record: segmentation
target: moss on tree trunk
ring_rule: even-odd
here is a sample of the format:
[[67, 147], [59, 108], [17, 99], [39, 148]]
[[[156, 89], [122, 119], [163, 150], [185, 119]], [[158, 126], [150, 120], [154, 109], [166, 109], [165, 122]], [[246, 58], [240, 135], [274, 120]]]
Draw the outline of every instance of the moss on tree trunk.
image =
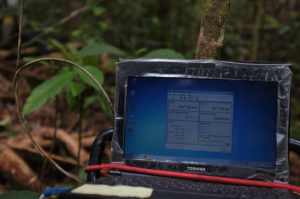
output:
[[229, 13], [230, 5], [230, 0], [205, 0], [203, 4], [201, 19], [201, 26], [197, 44], [196, 53], [195, 59], [205, 59], [209, 58], [211, 59], [215, 59], [217, 53], [217, 49], [223, 45], [224, 38], [226, 25]]

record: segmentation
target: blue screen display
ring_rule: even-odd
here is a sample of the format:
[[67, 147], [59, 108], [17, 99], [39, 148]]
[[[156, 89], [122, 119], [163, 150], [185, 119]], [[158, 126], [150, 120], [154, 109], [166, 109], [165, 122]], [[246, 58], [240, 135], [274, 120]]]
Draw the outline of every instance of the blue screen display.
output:
[[234, 80], [152, 77], [139, 77], [129, 76], [128, 80], [124, 142], [124, 158], [150, 160], [198, 163], [202, 164], [235, 165], [250, 167], [275, 168], [276, 150], [277, 91], [277, 82]]

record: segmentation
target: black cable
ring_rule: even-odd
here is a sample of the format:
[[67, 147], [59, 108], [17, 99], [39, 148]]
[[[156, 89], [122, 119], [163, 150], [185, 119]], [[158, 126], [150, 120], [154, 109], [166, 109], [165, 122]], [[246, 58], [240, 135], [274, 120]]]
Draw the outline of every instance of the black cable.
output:
[[[89, 165], [97, 165], [101, 164], [101, 158], [103, 155], [105, 146], [108, 142], [112, 140], [113, 132], [113, 128], [109, 128], [99, 133], [99, 134], [95, 139], [92, 146], [90, 153]], [[100, 172], [98, 171], [92, 171], [94, 172], [89, 172], [87, 176], [87, 182], [92, 182], [96, 180], [100, 175]]]
[[294, 139], [295, 138], [290, 138], [289, 141], [289, 149], [292, 151], [296, 152], [300, 154], [300, 140]]

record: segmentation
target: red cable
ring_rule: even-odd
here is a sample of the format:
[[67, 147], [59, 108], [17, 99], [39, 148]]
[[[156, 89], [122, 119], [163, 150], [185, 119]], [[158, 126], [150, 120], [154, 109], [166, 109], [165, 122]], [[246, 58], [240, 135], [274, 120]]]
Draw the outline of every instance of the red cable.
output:
[[254, 180], [239, 179], [235, 178], [221, 177], [202, 175], [186, 173], [177, 172], [160, 170], [156, 170], [136, 167], [122, 165], [114, 164], [103, 164], [99, 165], [91, 165], [84, 168], [85, 172], [89, 172], [97, 170], [109, 170], [113, 169], [131, 172], [146, 174], [160, 176], [178, 178], [194, 180], [202, 181], [215, 182], [231, 184], [247, 186], [251, 186], [271, 188], [275, 188], [286, 189], [295, 192], [300, 193], [300, 187], [288, 184], [279, 183]]

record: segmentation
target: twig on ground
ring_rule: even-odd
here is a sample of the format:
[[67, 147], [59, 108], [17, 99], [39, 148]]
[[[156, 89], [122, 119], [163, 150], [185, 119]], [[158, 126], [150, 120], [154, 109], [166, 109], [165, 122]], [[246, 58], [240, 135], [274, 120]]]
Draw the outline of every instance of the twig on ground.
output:
[[[78, 149], [78, 141], [73, 139], [71, 135], [68, 134], [68, 133], [61, 129], [57, 129], [56, 136], [57, 134], [57, 140], [58, 140], [63, 143], [64, 143], [67, 149], [72, 156], [76, 158], [78, 154], [77, 155]], [[48, 128], [44, 127], [34, 131], [32, 134], [40, 134], [46, 137], [51, 137], [51, 139], [54, 135], [54, 133], [52, 128]], [[89, 154], [86, 150], [82, 149], [81, 148], [80, 157], [80, 165], [89, 159]]]
[[[73, 158], [61, 156], [54, 154], [53, 153], [51, 157], [55, 160], [60, 162], [63, 163], [69, 164], [75, 166], [77, 165], [77, 161]], [[31, 153], [37, 155], [39, 154], [36, 150], [31, 147], [27, 148], [29, 147], [25, 148], [17, 146], [12, 146], [14, 147], [10, 147], [15, 150], [26, 151]]]

